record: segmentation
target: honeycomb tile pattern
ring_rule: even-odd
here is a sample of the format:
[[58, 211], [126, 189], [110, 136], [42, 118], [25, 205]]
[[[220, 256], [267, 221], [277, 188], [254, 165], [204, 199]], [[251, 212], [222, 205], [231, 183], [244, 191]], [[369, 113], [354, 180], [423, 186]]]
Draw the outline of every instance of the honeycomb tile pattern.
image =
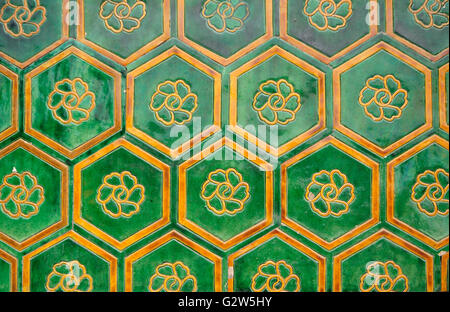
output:
[[306, 292], [436, 292], [449, 290], [449, 0], [0, 0], [0, 291], [65, 292], [113, 291], [154, 292], [201, 291]]

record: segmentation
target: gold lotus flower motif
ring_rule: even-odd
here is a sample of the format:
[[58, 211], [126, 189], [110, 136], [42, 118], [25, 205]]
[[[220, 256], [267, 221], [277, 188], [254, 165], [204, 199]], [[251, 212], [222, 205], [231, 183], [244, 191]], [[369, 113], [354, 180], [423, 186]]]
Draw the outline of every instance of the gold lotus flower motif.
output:
[[230, 168], [226, 170], [218, 169], [209, 173], [208, 177], [202, 186], [201, 196], [206, 202], [207, 208], [216, 214], [220, 215], [227, 214], [233, 215], [243, 210], [245, 202], [247, 201], [250, 195], [249, 192], [249, 184], [243, 181], [242, 176], [235, 168]]
[[304, 13], [308, 18], [310, 24], [316, 28], [321, 31], [329, 30], [336, 31], [346, 26], [348, 18], [352, 15], [352, 4], [351, 0], [306, 0], [304, 8]]
[[399, 80], [398, 80], [392, 75], [381, 76], [376, 74], [375, 76], [367, 80], [364, 88], [360, 91], [359, 102], [364, 108], [366, 115], [375, 121], [392, 121], [395, 119], [400, 118], [404, 109], [408, 105], [407, 91], [402, 88]]
[[13, 219], [17, 219], [21, 217], [27, 219], [39, 212], [39, 208], [44, 200], [44, 191], [43, 187], [39, 185], [35, 176], [33, 176], [30, 172], [26, 171], [21, 174], [20, 173], [14, 172], [5, 176], [0, 187], [0, 205], [3, 212]]
[[411, 199], [416, 203], [419, 210], [429, 216], [444, 215], [449, 215], [449, 173], [442, 169], [438, 169], [435, 171], [427, 170], [417, 176], [416, 182], [412, 188]]
[[301, 107], [301, 102], [300, 95], [295, 92], [293, 85], [288, 82], [284, 79], [281, 79], [277, 81], [269, 80], [261, 84], [258, 91], [254, 97], [253, 102], [253, 109], [258, 112], [259, 119], [270, 125], [280, 124], [285, 125], [296, 119], [296, 114]]
[[93, 285], [93, 279], [88, 273], [87, 275], [85, 266], [76, 260], [67, 262], [63, 261], [58, 263], [54, 265], [52, 271], [47, 278], [46, 287], [47, 291], [52, 292], [60, 291], [67, 292], [88, 292], [92, 291]]
[[46, 11], [45, 7], [40, 5], [40, 0], [6, 0], [5, 3], [0, 10], [0, 21], [3, 25], [5, 32], [14, 37], [21, 37], [19, 36], [30, 37], [38, 33], [39, 33], [41, 25], [46, 21]]
[[174, 124], [181, 125], [190, 121], [191, 121], [192, 117], [198, 106], [197, 101], [197, 95], [191, 92], [190, 86], [184, 80], [178, 80], [174, 82], [170, 81], [165, 81], [157, 86], [157, 91], [153, 94], [150, 105], [150, 109], [155, 113], [156, 119], [166, 126], [170, 126]]
[[348, 183], [347, 178], [343, 173], [336, 169], [335, 169], [330, 172], [323, 170], [313, 175], [312, 180], [307, 187], [305, 195], [305, 199], [310, 203], [312, 210], [321, 216], [326, 217], [332, 215], [337, 217], [348, 212], [349, 210], [349, 206], [355, 198], [354, 191], [354, 186], [350, 183]]
[[145, 196], [144, 194], [145, 190], [143, 185], [138, 184], [137, 178], [128, 171], [125, 171], [121, 173], [114, 172], [108, 175], [103, 178], [103, 183], [99, 188], [98, 187], [96, 201], [102, 205], [102, 208], [105, 213], [114, 218], [125, 217], [130, 217], [139, 212], [140, 206], [144, 200]]
[[117, 33], [125, 32], [130, 33], [141, 26], [142, 19], [146, 16], [146, 4], [141, 0], [105, 0], [101, 5], [99, 15], [104, 22], [105, 26], [112, 32]]
[[80, 78], [76, 78], [72, 80], [66, 78], [56, 83], [53, 90], [48, 97], [47, 106], [51, 111], [54, 118], [63, 125], [73, 124], [78, 125], [89, 119], [90, 114], [95, 107], [95, 94], [88, 90], [88, 85]]
[[221, 33], [226, 31], [232, 33], [233, 33], [239, 30], [244, 26], [244, 22], [249, 14], [248, 4], [243, 1], [239, 0], [208, 0], [203, 4], [202, 15], [207, 21], [208, 26], [217, 32]]
[[413, 15], [416, 22], [423, 27], [427, 29], [434, 27], [441, 29], [449, 25], [449, 0], [410, 0], [410, 3], [408, 9]]
[[265, 291], [272, 292], [296, 292], [300, 291], [300, 278], [293, 273], [292, 267], [283, 260], [276, 262], [272, 261], [268, 261], [258, 267], [258, 272], [253, 276], [252, 281], [251, 287], [252, 291], [257, 292], [261, 292]]
[[408, 281], [407, 277], [403, 274], [400, 266], [393, 261], [383, 262], [377, 261], [373, 262], [367, 266], [367, 272], [361, 277], [360, 286], [360, 290], [363, 292], [370, 292], [374, 291], [379, 292], [407, 292], [409, 288]]
[[180, 261], [176, 261], [175, 263], [164, 263], [157, 266], [155, 274], [151, 277], [148, 288], [150, 292], [193, 292], [197, 291], [197, 281], [195, 277], [190, 273], [190, 269]]

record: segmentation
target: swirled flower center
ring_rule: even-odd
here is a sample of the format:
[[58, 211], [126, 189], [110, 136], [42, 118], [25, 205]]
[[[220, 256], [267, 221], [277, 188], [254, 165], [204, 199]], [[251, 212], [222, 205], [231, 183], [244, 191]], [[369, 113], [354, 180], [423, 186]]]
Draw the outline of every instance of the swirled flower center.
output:
[[31, 13], [29, 9], [24, 7], [17, 7], [15, 11], [15, 19], [19, 22], [26, 22], [30, 19], [31, 15]]
[[128, 18], [131, 13], [131, 9], [128, 3], [120, 3], [116, 5], [114, 10], [115, 14], [118, 18]]
[[284, 284], [283, 286], [283, 281], [281, 277], [277, 275], [275, 275], [268, 278], [267, 285], [269, 285], [270, 289], [275, 292], [283, 290]]
[[225, 2], [221, 2], [218, 7], [216, 11], [220, 14], [219, 15], [225, 18], [232, 17], [234, 13], [234, 7], [227, 1]]
[[[433, 14], [439, 13], [442, 7], [442, 3], [439, 1], [434, 0], [432, 4], [428, 7], [430, 13]], [[428, 0], [427, 3], [428, 5]]]
[[231, 184], [227, 182], [223, 182], [219, 184], [217, 188], [217, 194], [220, 199], [225, 200], [230, 199], [233, 194], [232, 195], [232, 190], [233, 188]]
[[269, 106], [272, 110], [277, 111], [281, 110], [284, 106], [285, 104], [285, 100], [283, 96], [279, 93], [274, 93], [269, 96], [269, 101], [268, 99], [269, 105]]
[[386, 89], [379, 89], [381, 90], [377, 90], [375, 94], [375, 98], [379, 106], [384, 106], [388, 105], [391, 101], [391, 96], [390, 92]]
[[321, 195], [324, 200], [328, 201], [332, 201], [336, 200], [339, 194], [338, 195], [338, 190], [336, 186], [333, 184], [327, 184], [323, 186], [321, 190]]
[[181, 286], [181, 281], [178, 277], [174, 276], [167, 278], [164, 283], [165, 289], [167, 289], [169, 291], [175, 291], [175, 292], [179, 290]]
[[127, 199], [128, 192], [127, 188], [121, 185], [115, 188], [113, 192], [113, 199], [117, 202], [119, 203]]
[[22, 186], [17, 186], [14, 190], [13, 196], [12, 196], [14, 201], [19, 204], [24, 203], [27, 201], [28, 196], [28, 192], [26, 188]]
[[327, 16], [333, 16], [336, 10], [336, 4], [331, 0], [324, 0], [326, 1], [322, 1], [322, 2], [319, 9], [322, 15]]
[[443, 199], [444, 195], [444, 190], [441, 185], [437, 183], [433, 183], [433, 184], [428, 185], [426, 195], [427, 193], [427, 198], [432, 201], [439, 201]]
[[76, 93], [72, 91], [70, 92], [69, 92], [64, 95], [62, 103], [65, 108], [69, 110], [73, 109], [78, 103], [78, 97]]
[[170, 94], [166, 99], [166, 107], [170, 110], [177, 110], [181, 107], [183, 103], [181, 97], [177, 94]]

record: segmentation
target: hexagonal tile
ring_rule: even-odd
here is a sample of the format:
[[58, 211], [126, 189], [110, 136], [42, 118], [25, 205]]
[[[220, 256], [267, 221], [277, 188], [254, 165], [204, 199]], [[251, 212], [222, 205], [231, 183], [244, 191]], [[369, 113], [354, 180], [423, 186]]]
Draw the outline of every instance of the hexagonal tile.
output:
[[19, 108], [18, 97], [18, 84], [19, 82], [18, 75], [7, 68], [1, 65], [0, 66], [0, 93], [2, 96], [2, 103], [0, 118], [0, 141], [1, 141], [18, 131]]
[[449, 97], [450, 99], [449, 92], [449, 64], [447, 63], [439, 69], [439, 108], [440, 122], [440, 126], [444, 131], [449, 132]]
[[[377, 24], [376, 20], [377, 16], [378, 4], [377, 0], [352, 1], [348, 0], [338, 1], [335, 0], [326, 2], [318, 0], [295, 1], [280, 0], [280, 37], [302, 50], [310, 54], [316, 58], [327, 64], [340, 57], [377, 34]], [[373, 19], [373, 23], [368, 24], [369, 17]], [[326, 9], [321, 8], [326, 5]]]
[[[69, 0], [56, 1], [52, 0], [36, 0], [32, 1], [18, 0], [0, 0], [0, 10], [1, 14], [0, 19], [0, 56], [10, 62], [21, 68], [25, 67], [66, 41], [68, 38], [69, 27], [67, 23], [68, 9], [68, 4]], [[30, 26], [30, 23], [20, 13], [25, 11], [34, 23]]]
[[179, 223], [222, 249], [227, 249], [246, 239], [272, 223], [273, 213], [273, 169], [271, 165], [227, 138], [223, 138], [179, 166]]
[[[316, 291], [325, 292], [326, 268], [326, 259], [311, 249], [305, 246], [286, 234], [278, 230], [274, 230], [253, 242], [249, 245], [234, 253], [228, 259], [228, 291], [251, 291], [258, 292], [269, 291], [267, 292], [300, 291], [311, 292]], [[273, 283], [274, 279], [278, 282]]]
[[[222, 291], [222, 262], [221, 258], [175, 231], [172, 231], [142, 248], [125, 258], [125, 291], [135, 291], [140, 292], [144, 291], [159, 292], [188, 292], [199, 291], [203, 292]], [[171, 278], [180, 279], [181, 283], [177, 284], [173, 283], [167, 283]]]
[[370, 150], [382, 156], [386, 156], [398, 148], [432, 127], [432, 104], [431, 71], [426, 67], [400, 51], [385, 43], [380, 42], [340, 66], [334, 70], [334, 125], [337, 130], [348, 136]]
[[[81, 12], [77, 39], [101, 53], [109, 57], [120, 64], [126, 66], [170, 38], [170, 0], [92, 0], [86, 1], [82, 0], [78, 0]], [[93, 14], [85, 14], [88, 12], [97, 12]]]
[[379, 219], [379, 166], [376, 162], [332, 137], [328, 137], [305, 150], [287, 161], [281, 165], [281, 189], [282, 223], [288, 226], [325, 248], [330, 250], [358, 235], [377, 223]]
[[449, 243], [449, 142], [435, 135], [434, 135], [389, 162], [387, 166], [387, 220], [391, 223], [436, 249], [440, 248]]
[[[322, 72], [276, 45], [254, 59], [237, 69], [230, 74], [230, 128], [235, 132], [274, 155], [279, 156], [287, 152], [325, 128], [325, 76]], [[277, 142], [264, 142], [259, 132], [257, 137], [255, 131], [259, 128], [277, 126], [278, 136]], [[269, 102], [276, 98], [275, 103]]]
[[120, 139], [105, 147], [81, 162], [74, 166], [74, 222], [93, 234], [119, 249], [124, 249], [147, 235], [165, 225], [169, 222], [170, 204], [170, 167], [163, 163], [143, 150], [123, 139]]
[[121, 74], [75, 47], [70, 47], [53, 58], [25, 74], [25, 132], [51, 147], [62, 154], [70, 158], [74, 158], [121, 129]]
[[41, 246], [23, 257], [23, 291], [42, 292], [96, 292], [117, 291], [117, 259], [109, 253], [92, 243], [73, 231], [69, 231], [61, 236]]
[[19, 140], [0, 150], [0, 239], [14, 248], [21, 250], [64, 227], [68, 224], [68, 212], [69, 184], [68, 169], [66, 165], [38, 149], [32, 145], [22, 140]]
[[184, 42], [219, 63], [225, 66], [230, 64], [252, 50], [272, 37], [273, 32], [272, 21], [272, 0], [267, 0], [263, 1], [259, 0], [191, 0], [187, 1], [183, 0], [178, 0], [178, 33], [180, 40]]
[[429, 254], [399, 237], [383, 229], [334, 257], [333, 270], [333, 291], [388, 292], [416, 292], [433, 291], [433, 257]]
[[[221, 129], [221, 78], [220, 74], [175, 46], [129, 73], [127, 77], [127, 87], [128, 91], [127, 104], [127, 118], [126, 125], [127, 131], [164, 153], [175, 158], [195, 144]], [[189, 133], [179, 138], [178, 133], [185, 129], [189, 129]], [[176, 135], [167, 135], [174, 132]]]
[[13, 292], [17, 291], [17, 278], [18, 264], [16, 259], [11, 255], [0, 249], [0, 292]]
[[433, 2], [420, 0], [398, 1], [386, 0], [386, 30], [388, 34], [405, 45], [435, 62], [448, 54], [449, 50], [448, 28], [449, 22], [449, 5], [448, 1], [438, 0]]

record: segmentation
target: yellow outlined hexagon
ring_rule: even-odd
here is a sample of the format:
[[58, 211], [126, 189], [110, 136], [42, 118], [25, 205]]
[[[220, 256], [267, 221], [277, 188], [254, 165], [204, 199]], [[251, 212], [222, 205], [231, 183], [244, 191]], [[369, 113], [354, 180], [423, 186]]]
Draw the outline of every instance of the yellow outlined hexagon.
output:
[[[383, 157], [384, 157], [426, 131], [432, 128], [432, 96], [431, 71], [426, 67], [407, 55], [395, 48], [384, 42], [379, 42], [338, 67], [333, 72], [333, 99], [334, 110], [333, 121], [335, 129], [357, 142], [366, 148]], [[425, 84], [424, 88], [425, 92], [426, 123], [387, 147], [383, 148], [365, 138], [361, 135], [341, 124], [341, 100], [340, 75], [382, 50], [421, 72], [425, 78]]]
[[[220, 248], [226, 250], [239, 243], [271, 224], [273, 220], [273, 168], [271, 165], [229, 139], [224, 137], [180, 165], [179, 170], [179, 186], [178, 188], [179, 202], [178, 222], [182, 225], [191, 230], [203, 238]], [[266, 173], [265, 187], [266, 205], [265, 209], [266, 215], [265, 220], [255, 225], [241, 233], [226, 241], [223, 241], [199, 226], [194, 222], [187, 219], [187, 196], [186, 172], [191, 167], [224, 146], [243, 156], [247, 160], [264, 169]]]
[[[350, 51], [368, 40], [376, 35], [378, 31], [378, 27], [376, 23], [371, 24], [369, 33], [348, 46], [339, 52], [334, 55], [330, 57], [317, 50], [306, 43], [301, 42], [301, 41], [294, 37], [289, 35], [287, 30], [288, 26], [287, 12], [288, 2], [290, 0], [280, 0], [280, 38], [288, 42], [299, 49], [311, 55], [326, 64], [328, 64], [337, 59], [343, 56]], [[377, 0], [371, 0], [371, 2], [375, 2], [376, 5], [371, 5], [369, 14], [372, 16], [376, 16], [376, 11], [378, 7]]]
[[381, 239], [384, 238], [426, 261], [427, 283], [427, 291], [429, 292], [433, 291], [434, 284], [433, 283], [433, 256], [429, 254], [408, 242], [386, 230], [381, 230], [353, 246], [334, 257], [333, 264], [333, 292], [342, 292], [342, 277], [341, 266], [343, 261], [352, 255], [357, 253]]
[[194, 242], [184, 236], [173, 230], [142, 248], [125, 258], [125, 291], [129, 292], [133, 291], [132, 281], [133, 269], [133, 263], [156, 249], [173, 240], [180, 242], [183, 245], [194, 250], [196, 252], [202, 256], [210, 260], [214, 263], [214, 279], [215, 291], [218, 292], [222, 291], [222, 259], [216, 255]]
[[[89, 232], [117, 248], [122, 250], [151, 233], [169, 223], [170, 219], [170, 167], [144, 151], [138, 147], [121, 138], [103, 148], [74, 166], [74, 222]], [[120, 147], [124, 148], [132, 154], [150, 163], [161, 171], [163, 175], [163, 189], [162, 202], [163, 208], [162, 218], [137, 232], [124, 240], [120, 241], [116, 239], [104, 232], [99, 228], [83, 218], [81, 208], [82, 195], [81, 192], [81, 173], [83, 169], [91, 165], [97, 161]]]
[[387, 165], [386, 197], [387, 205], [387, 221], [397, 227], [427, 244], [431, 247], [435, 249], [441, 248], [449, 243], [449, 236], [439, 241], [436, 241], [411, 226], [396, 218], [394, 211], [395, 209], [394, 204], [395, 188], [394, 181], [395, 167], [404, 161], [423, 150], [434, 143], [448, 150], [449, 150], [449, 142], [436, 135], [433, 135], [399, 156], [390, 161]]
[[249, 44], [231, 56], [227, 58], [221, 56], [215, 53], [192, 40], [188, 38], [185, 34], [184, 24], [185, 16], [184, 4], [185, 0], [178, 0], [178, 31], [179, 39], [183, 42], [190, 46], [199, 51], [203, 54], [224, 66], [226, 66], [232, 63], [254, 49], [258, 46], [269, 40], [273, 35], [273, 28], [272, 24], [273, 20], [272, 15], [272, 0], [261, 0], [265, 1], [266, 11], [266, 31], [264, 35]]
[[[278, 238], [296, 249], [301, 253], [304, 253], [318, 262], [318, 292], [325, 292], [326, 284], [326, 258], [317, 253], [311, 249], [307, 247], [288, 235], [278, 229], [276, 229], [260, 238], [243, 248], [230, 255], [228, 259], [228, 272], [234, 272], [234, 260], [244, 255], [257, 247], [274, 238]], [[228, 279], [228, 291], [231, 292], [233, 291], [234, 281], [234, 276], [229, 274]]]
[[83, 43], [92, 48], [96, 51], [110, 58], [121, 65], [125, 66], [131, 63], [147, 53], [161, 44], [170, 38], [170, 0], [163, 0], [163, 33], [158, 37], [143, 46], [126, 58], [122, 58], [97, 44], [85, 38], [84, 6], [84, 0], [77, 0], [79, 5], [80, 11], [79, 18], [80, 22], [77, 28], [77, 40]]
[[113, 292], [117, 291], [117, 259], [106, 251], [84, 238], [75, 232], [69, 231], [62, 235], [47, 243], [43, 245], [31, 252], [27, 254], [23, 257], [23, 269], [22, 273], [23, 291], [28, 293], [30, 290], [30, 265], [32, 258], [47, 250], [61, 242], [67, 239], [70, 239], [77, 243], [79, 246], [88, 250], [92, 253], [101, 258], [109, 263], [110, 269], [109, 275], [110, 277], [110, 291]]
[[[379, 164], [369, 158], [361, 153], [330, 136], [329, 136], [290, 159], [285, 162], [281, 165], [281, 219], [282, 223], [326, 249], [331, 250], [363, 232], [378, 223], [380, 218], [379, 205], [379, 200], [380, 192], [379, 185], [380, 181]], [[349, 155], [372, 169], [372, 174], [371, 207], [372, 217], [368, 220], [331, 242], [326, 241], [319, 236], [289, 218], [287, 212], [287, 178], [287, 171], [289, 167], [319, 150], [329, 144]]]
[[[221, 75], [217, 72], [188, 54], [177, 47], [173, 47], [158, 56], [134, 70], [127, 75], [127, 106], [126, 129], [127, 131], [170, 157], [175, 158], [195, 145], [201, 142], [214, 133], [220, 130], [221, 120]], [[213, 104], [214, 108], [213, 120], [213, 125], [208, 128], [188, 141], [182, 144], [177, 149], [172, 149], [153, 138], [143, 131], [135, 127], [133, 122], [134, 118], [134, 79], [174, 55], [177, 56], [192, 66], [214, 79], [214, 100]]]
[[10, 79], [12, 84], [11, 97], [11, 105], [12, 103], [11, 112], [11, 116], [10, 118], [11, 122], [11, 126], [0, 133], [0, 142], [18, 131], [19, 115], [18, 89], [19, 79], [18, 75], [7, 68], [0, 64], [0, 73]]
[[61, 192], [60, 196], [61, 202], [61, 220], [36, 234], [21, 242], [19, 242], [8, 236], [0, 232], [0, 239], [14, 248], [18, 250], [22, 250], [30, 246], [38, 241], [62, 228], [68, 224], [69, 187], [69, 170], [67, 166], [61, 162], [53, 158], [49, 155], [43, 152], [24, 140], [20, 139], [0, 150], [0, 159], [17, 149], [21, 148], [40, 159], [40, 160], [53, 167], [61, 172]]
[[[230, 73], [230, 129], [234, 132], [242, 136], [254, 144], [264, 149], [269, 153], [277, 157], [282, 155], [289, 151], [319, 132], [325, 128], [326, 121], [325, 102], [325, 74], [311, 65], [284, 50], [278, 46], [275, 46]], [[317, 78], [318, 82], [318, 88], [317, 92], [318, 100], [318, 109], [319, 119], [317, 124], [310, 129], [281, 146], [277, 148], [273, 147], [261, 140], [238, 125], [237, 119], [238, 119], [237, 113], [238, 81], [239, 76], [247, 72], [271, 58], [273, 55], [277, 55]]]
[[24, 62], [20, 62], [5, 53], [0, 51], [0, 57], [15, 65], [20, 68], [24, 68], [30, 64], [37, 60], [56, 48], [69, 39], [69, 26], [67, 23], [67, 17], [69, 14], [69, 0], [62, 0], [62, 15], [61, 19], [62, 23], [62, 34], [61, 38], [56, 41]]
[[14, 292], [18, 291], [17, 281], [18, 273], [18, 262], [16, 258], [11, 255], [0, 249], [0, 259], [2, 259], [10, 265], [10, 292]]
[[439, 53], [435, 55], [429, 52], [399, 35], [395, 33], [393, 23], [394, 16], [393, 15], [393, 0], [386, 0], [386, 30], [387, 34], [411, 49], [424, 56], [434, 62], [449, 54], [449, 48], [445, 49]]
[[449, 130], [449, 126], [447, 122], [448, 110], [449, 102], [448, 104], [449, 99], [447, 98], [447, 94], [446, 75], [449, 71], [449, 63], [447, 63], [439, 69], [439, 112], [440, 128], [447, 132], [448, 134]]
[[[122, 121], [121, 116], [121, 74], [118, 72], [73, 46], [71, 46], [53, 58], [37, 67], [25, 75], [25, 132], [40, 141], [67, 157], [72, 159], [89, 149], [106, 138], [119, 131], [121, 128]], [[74, 55], [79, 58], [109, 75], [114, 79], [114, 90], [111, 91], [114, 95], [114, 124], [112, 127], [74, 149], [68, 149], [56, 141], [50, 138], [33, 128], [31, 114], [32, 114], [31, 105], [32, 107], [31, 94], [32, 89], [31, 86], [32, 78], [56, 64], [69, 55]]]

